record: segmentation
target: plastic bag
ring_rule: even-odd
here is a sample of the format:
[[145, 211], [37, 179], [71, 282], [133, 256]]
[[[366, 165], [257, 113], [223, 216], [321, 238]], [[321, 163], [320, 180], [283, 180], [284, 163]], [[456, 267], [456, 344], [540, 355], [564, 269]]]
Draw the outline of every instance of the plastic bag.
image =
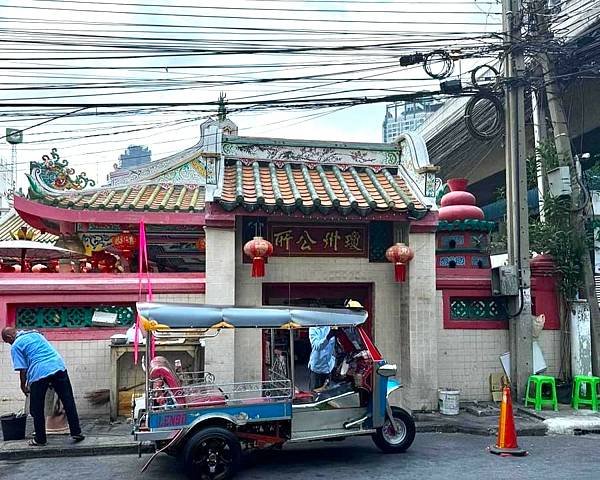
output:
[[[134, 324], [127, 330], [126, 334], [128, 343], [134, 343], [135, 337], [135, 333], [136, 329]], [[143, 344], [145, 343], [145, 339], [142, 333], [142, 329], [138, 329], [138, 342], [139, 344]]]
[[543, 314], [533, 317], [532, 333], [532, 337], [534, 338], [538, 338], [542, 331], [544, 327], [545, 321], [545, 316], [546, 315]]

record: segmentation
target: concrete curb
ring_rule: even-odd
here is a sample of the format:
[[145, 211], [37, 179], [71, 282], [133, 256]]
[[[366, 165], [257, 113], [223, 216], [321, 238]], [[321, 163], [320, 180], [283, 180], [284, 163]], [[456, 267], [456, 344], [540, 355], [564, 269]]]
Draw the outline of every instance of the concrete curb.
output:
[[[127, 442], [121, 443], [114, 443], [102, 445], [78, 446], [60, 445], [56, 446], [36, 447], [30, 447], [19, 449], [4, 451], [0, 451], [0, 460], [24, 460], [42, 458], [71, 457], [94, 456], [117, 455], [127, 455], [136, 454], [140, 451], [137, 443]], [[149, 444], [145, 444], [141, 446], [141, 453], [154, 453], [154, 447]]]

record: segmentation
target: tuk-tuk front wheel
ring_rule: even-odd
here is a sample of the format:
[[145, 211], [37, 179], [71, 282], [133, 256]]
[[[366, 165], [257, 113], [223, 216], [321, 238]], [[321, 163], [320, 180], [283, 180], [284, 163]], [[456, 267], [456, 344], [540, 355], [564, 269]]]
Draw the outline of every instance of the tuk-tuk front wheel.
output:
[[414, 441], [416, 429], [414, 420], [410, 414], [401, 408], [391, 407], [396, 426], [394, 426], [387, 415], [383, 426], [377, 429], [376, 433], [372, 436], [374, 442], [384, 453], [401, 453], [408, 449]]
[[217, 427], [210, 427], [199, 431], [186, 441], [182, 454], [185, 470], [190, 479], [199, 480], [223, 480], [231, 478], [239, 468], [241, 457], [241, 445], [236, 436], [229, 430]]

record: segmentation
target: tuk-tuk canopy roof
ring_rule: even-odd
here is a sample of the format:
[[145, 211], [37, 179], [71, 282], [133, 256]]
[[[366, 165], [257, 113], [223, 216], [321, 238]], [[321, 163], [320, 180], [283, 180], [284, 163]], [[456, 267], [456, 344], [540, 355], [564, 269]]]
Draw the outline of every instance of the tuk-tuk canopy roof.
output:
[[137, 303], [137, 309], [139, 314], [147, 320], [155, 322], [161, 326], [172, 328], [270, 328], [280, 329], [303, 328], [318, 326], [337, 326], [341, 327], [356, 326], [365, 322], [368, 314], [364, 310], [284, 307], [242, 307], [187, 304]]

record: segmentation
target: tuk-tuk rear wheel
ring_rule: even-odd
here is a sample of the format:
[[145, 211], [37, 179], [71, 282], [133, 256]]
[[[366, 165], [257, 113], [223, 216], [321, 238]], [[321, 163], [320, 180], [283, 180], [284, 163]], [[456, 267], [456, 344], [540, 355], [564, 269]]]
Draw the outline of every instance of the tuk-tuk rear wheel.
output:
[[384, 453], [400, 453], [406, 451], [414, 441], [416, 430], [415, 422], [411, 415], [403, 409], [395, 407], [391, 407], [395, 423], [399, 425], [397, 432], [392, 425], [389, 418], [386, 417], [384, 425], [377, 429], [376, 433], [372, 436], [374, 442]]
[[200, 430], [186, 441], [182, 454], [185, 469], [189, 479], [200, 480], [223, 480], [231, 478], [239, 468], [241, 457], [241, 445], [236, 436], [229, 430], [218, 427], [211, 427]]

